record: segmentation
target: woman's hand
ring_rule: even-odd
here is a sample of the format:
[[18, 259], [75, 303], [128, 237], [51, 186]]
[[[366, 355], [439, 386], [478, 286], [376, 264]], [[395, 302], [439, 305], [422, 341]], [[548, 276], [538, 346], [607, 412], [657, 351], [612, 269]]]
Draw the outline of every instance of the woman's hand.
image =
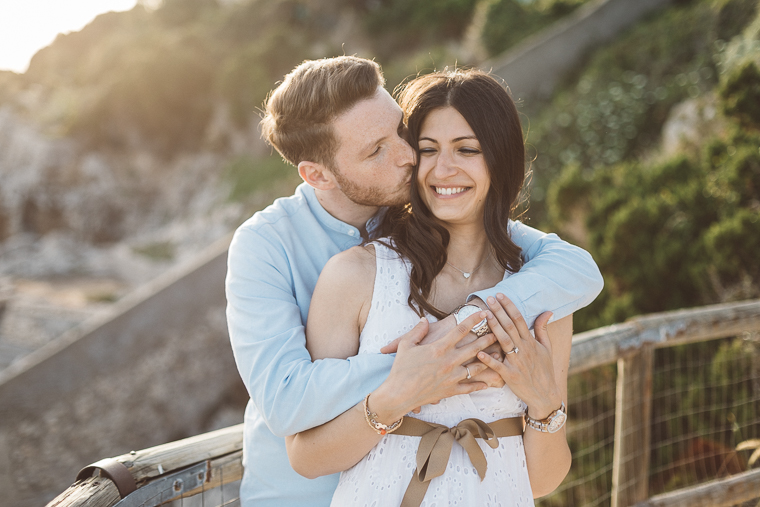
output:
[[484, 364], [497, 372], [511, 389], [528, 407], [528, 413], [532, 418], [543, 419], [559, 407], [563, 400], [562, 392], [555, 378], [555, 367], [553, 362], [552, 347], [547, 330], [547, 324], [552, 315], [548, 311], [537, 318], [534, 325], [535, 339], [531, 334], [525, 321], [513, 303], [502, 294], [497, 294], [497, 299], [489, 297], [487, 303], [491, 311], [488, 314], [488, 323], [506, 355], [502, 362], [486, 354], [481, 353], [477, 356]]

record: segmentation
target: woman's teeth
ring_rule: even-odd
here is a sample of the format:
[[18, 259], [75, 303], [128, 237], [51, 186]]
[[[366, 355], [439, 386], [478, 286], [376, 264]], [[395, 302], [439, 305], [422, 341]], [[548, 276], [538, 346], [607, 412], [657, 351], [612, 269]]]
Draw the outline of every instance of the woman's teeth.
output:
[[449, 195], [461, 193], [465, 191], [467, 187], [449, 187], [447, 188], [435, 187], [435, 190], [438, 194], [443, 195]]

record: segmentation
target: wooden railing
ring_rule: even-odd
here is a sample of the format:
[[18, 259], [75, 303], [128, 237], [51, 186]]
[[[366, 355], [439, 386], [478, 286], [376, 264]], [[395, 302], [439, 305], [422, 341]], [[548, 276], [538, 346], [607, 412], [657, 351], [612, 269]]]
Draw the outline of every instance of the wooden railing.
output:
[[[618, 369], [616, 399], [612, 492], [611, 501], [612, 507], [730, 506], [760, 497], [760, 468], [720, 480], [648, 498], [648, 485], [653, 358], [655, 349], [739, 335], [760, 330], [760, 299], [649, 315], [635, 318], [623, 323], [579, 334], [574, 337], [570, 365], [570, 374], [617, 362]], [[239, 480], [242, 476], [242, 424], [233, 427], [113, 458], [129, 470], [138, 489], [119, 503], [119, 507], [159, 505], [169, 500], [188, 497]], [[111, 507], [120, 501], [119, 493], [113, 482], [105, 477], [96, 476], [79, 480], [50, 503], [47, 507]]]

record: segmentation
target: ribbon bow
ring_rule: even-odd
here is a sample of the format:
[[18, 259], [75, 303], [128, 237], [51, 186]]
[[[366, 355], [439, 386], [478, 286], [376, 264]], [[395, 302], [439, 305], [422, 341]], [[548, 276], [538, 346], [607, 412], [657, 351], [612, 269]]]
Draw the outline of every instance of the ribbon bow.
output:
[[478, 419], [473, 418], [464, 420], [452, 428], [437, 424], [429, 423], [413, 418], [407, 418], [395, 435], [422, 436], [417, 452], [416, 459], [417, 468], [404, 495], [401, 507], [419, 507], [432, 479], [444, 474], [455, 440], [465, 449], [482, 482], [487, 470], [487, 460], [482, 450], [474, 439], [481, 438], [494, 450], [498, 445], [497, 437], [523, 435], [523, 417], [514, 417], [498, 420], [490, 425]]

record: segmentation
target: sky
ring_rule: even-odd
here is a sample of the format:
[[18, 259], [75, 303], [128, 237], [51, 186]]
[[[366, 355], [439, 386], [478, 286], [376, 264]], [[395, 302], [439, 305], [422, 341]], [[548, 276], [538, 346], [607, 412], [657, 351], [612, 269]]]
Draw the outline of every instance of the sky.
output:
[[10, 70], [20, 73], [25, 72], [33, 55], [40, 49], [52, 43], [58, 33], [66, 33], [80, 30], [99, 14], [110, 11], [122, 11], [129, 10], [135, 6], [138, 0], [0, 0], [0, 70]]

